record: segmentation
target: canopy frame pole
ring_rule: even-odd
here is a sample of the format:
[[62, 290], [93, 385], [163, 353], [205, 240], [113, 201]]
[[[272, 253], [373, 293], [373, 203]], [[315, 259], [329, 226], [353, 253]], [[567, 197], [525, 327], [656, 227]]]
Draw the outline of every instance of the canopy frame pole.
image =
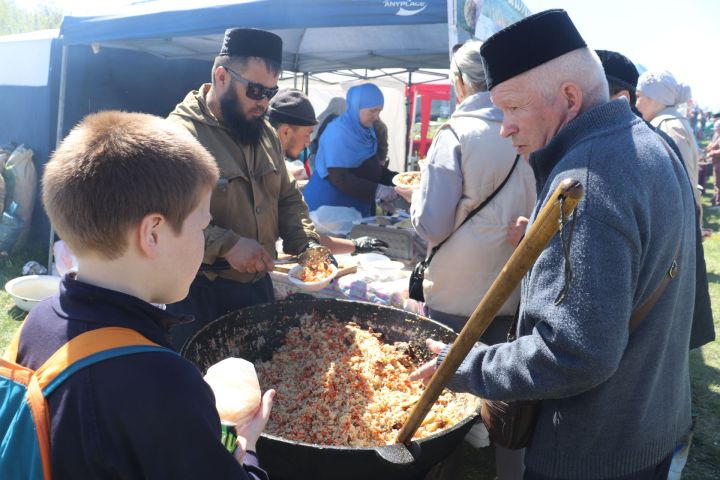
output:
[[412, 128], [414, 121], [414, 112], [415, 100], [412, 89], [412, 70], [408, 70], [408, 80], [406, 89], [406, 109], [407, 113], [406, 130], [406, 153], [405, 158], [404, 171], [408, 171], [408, 169], [411, 165], [412, 149], [413, 143], [412, 132]]
[[[458, 44], [459, 41], [457, 23], [457, 0], [448, 0], [447, 4], [448, 6], [448, 67], [452, 63], [453, 51], [454, 46]], [[453, 83], [451, 80], [450, 91], [450, 115], [454, 112], [457, 101], [457, 97]], [[450, 74], [450, 78], [452, 78], [452, 74]]]
[[[69, 51], [68, 46], [63, 42], [61, 58], [61, 65], [60, 78], [58, 107], [56, 131], [56, 139], [55, 150], [57, 149], [63, 137], [66, 96], [67, 76], [67, 70]], [[47, 269], [49, 274], [52, 274], [53, 258], [53, 248], [55, 232], [51, 219], [50, 221], [48, 255]]]

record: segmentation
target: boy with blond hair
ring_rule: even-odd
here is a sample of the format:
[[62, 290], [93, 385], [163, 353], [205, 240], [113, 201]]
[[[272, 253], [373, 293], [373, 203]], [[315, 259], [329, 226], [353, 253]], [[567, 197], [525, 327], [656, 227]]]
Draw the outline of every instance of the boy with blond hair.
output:
[[[104, 112], [87, 116], [60, 145], [46, 167], [43, 182], [43, 203], [56, 230], [77, 256], [78, 270], [63, 277], [59, 294], [36, 306], [25, 321], [19, 340], [17, 362], [35, 370], [63, 345], [82, 333], [104, 327], [124, 327], [135, 331], [158, 345], [171, 348], [167, 331], [184, 320], [153, 305], [176, 302], [184, 298], [202, 260], [204, 248], [203, 230], [210, 220], [210, 194], [219, 174], [213, 158], [191, 135], [165, 120], [147, 114]], [[244, 479], [267, 479], [253, 451], [270, 412], [274, 391], [267, 391], [260, 408], [250, 424], [238, 429], [239, 446], [233, 457], [220, 442], [221, 427], [212, 392], [195, 366], [169, 350], [138, 353], [106, 359], [77, 371], [47, 397], [51, 424], [52, 473], [55, 479], [103, 478]]]

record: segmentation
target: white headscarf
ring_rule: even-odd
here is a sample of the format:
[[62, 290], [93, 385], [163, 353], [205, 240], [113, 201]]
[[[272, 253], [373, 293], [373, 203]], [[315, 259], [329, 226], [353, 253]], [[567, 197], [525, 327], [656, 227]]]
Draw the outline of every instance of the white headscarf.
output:
[[685, 103], [692, 98], [690, 87], [677, 81], [673, 75], [667, 71], [662, 71], [656, 72], [646, 71], [639, 77], [637, 89], [641, 94], [650, 98], [666, 106], [674, 106]]

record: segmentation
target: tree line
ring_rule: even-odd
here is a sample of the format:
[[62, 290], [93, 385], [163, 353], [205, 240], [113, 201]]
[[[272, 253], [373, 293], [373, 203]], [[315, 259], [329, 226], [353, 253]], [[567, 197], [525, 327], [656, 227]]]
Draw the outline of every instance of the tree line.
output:
[[59, 28], [61, 24], [63, 16], [63, 9], [51, 4], [42, 3], [30, 8], [19, 5], [15, 0], [0, 0], [0, 35], [15, 34], [47, 29]]

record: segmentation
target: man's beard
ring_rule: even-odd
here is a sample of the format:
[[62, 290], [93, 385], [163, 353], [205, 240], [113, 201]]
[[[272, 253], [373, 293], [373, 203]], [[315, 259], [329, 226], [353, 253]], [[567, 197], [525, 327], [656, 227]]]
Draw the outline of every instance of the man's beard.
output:
[[241, 145], [252, 146], [258, 146], [262, 134], [263, 120], [263, 116], [253, 119], [247, 119], [241, 108], [236, 89], [230, 88], [220, 100], [220, 105], [221, 111], [225, 125], [230, 129], [233, 136]]

